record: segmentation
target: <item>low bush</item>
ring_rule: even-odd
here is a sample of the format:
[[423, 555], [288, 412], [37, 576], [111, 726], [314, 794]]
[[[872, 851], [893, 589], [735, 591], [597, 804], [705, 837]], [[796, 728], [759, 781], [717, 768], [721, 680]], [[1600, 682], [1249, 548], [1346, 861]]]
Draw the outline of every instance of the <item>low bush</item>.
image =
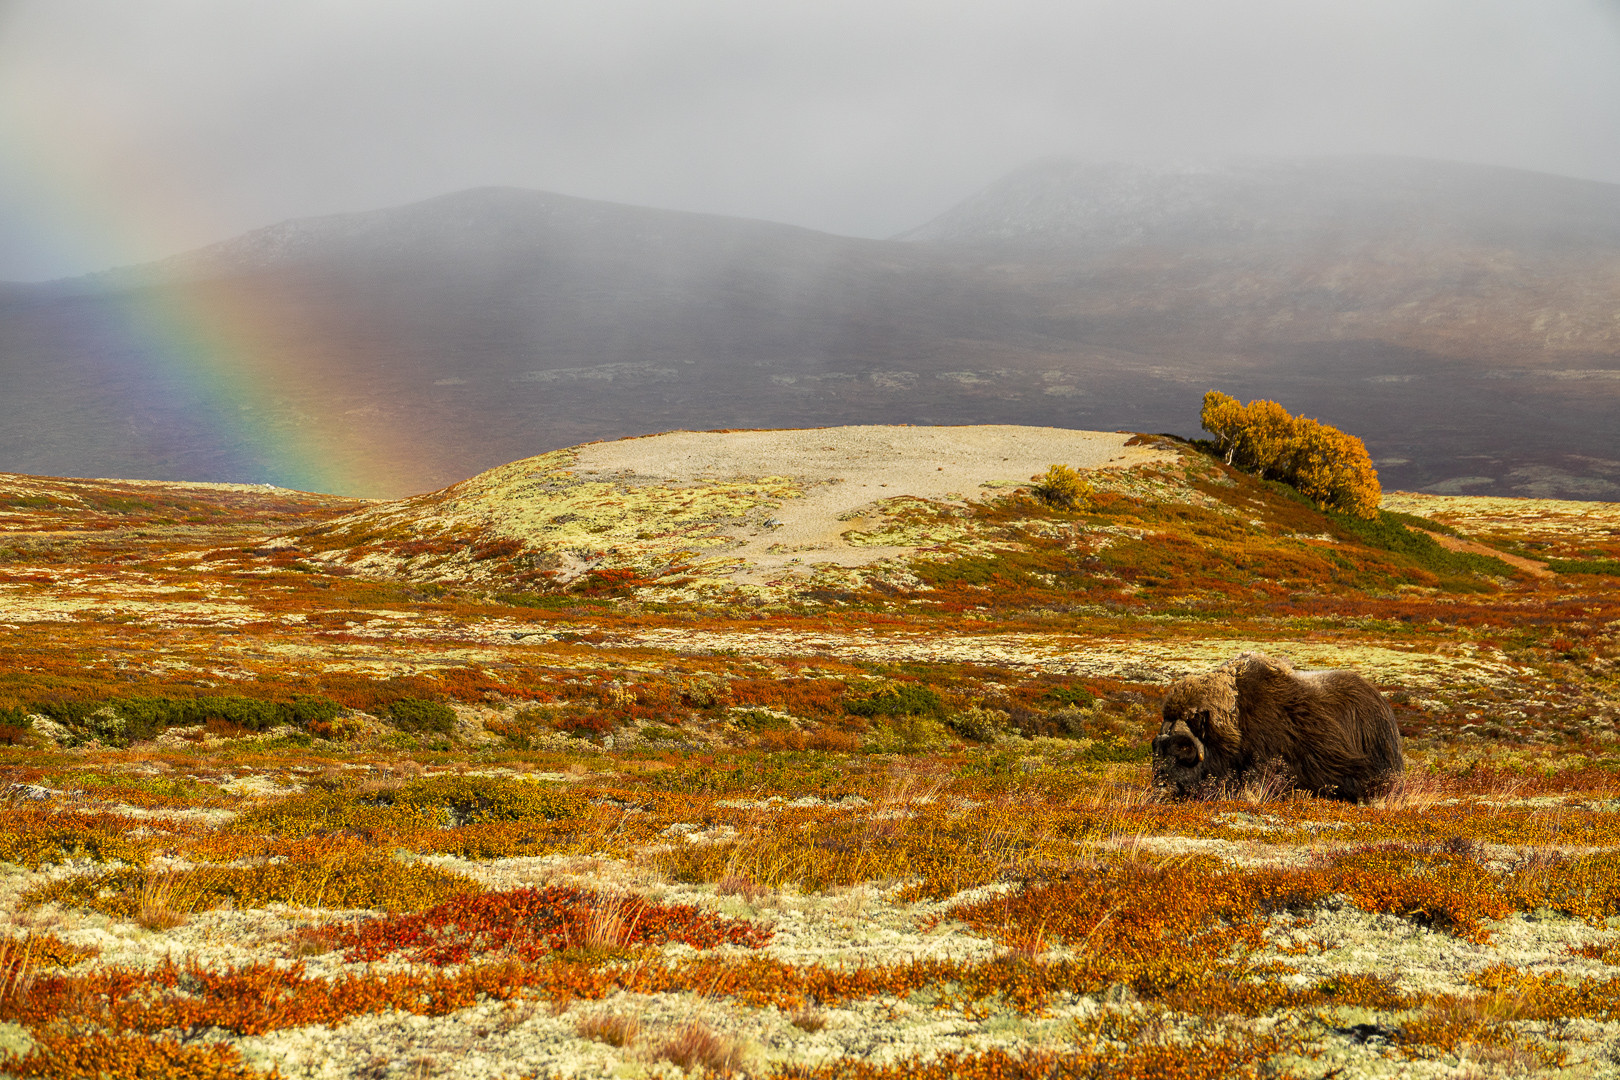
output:
[[249, 732], [261, 732], [280, 726], [307, 728], [312, 725], [331, 722], [345, 711], [336, 701], [303, 695], [286, 702], [218, 694], [190, 698], [129, 697], [103, 701], [55, 700], [34, 703], [26, 709], [64, 725], [72, 735], [72, 745], [96, 741], [111, 747], [127, 747], [130, 743], [154, 738], [166, 728], [217, 725]]
[[1584, 574], [1620, 577], [1620, 559], [1549, 559], [1546, 563], [1548, 569], [1558, 574]]
[[509, 747], [516, 750], [532, 750], [538, 738], [544, 733], [553, 730], [552, 717], [548, 711], [536, 708], [517, 710], [513, 715], [486, 721], [485, 728], [489, 733], [500, 736]]
[[28, 710], [18, 707], [0, 708], [0, 744], [9, 745], [18, 745], [29, 741], [33, 735], [33, 722]]
[[23, 895], [24, 907], [54, 902], [121, 918], [135, 918], [161, 894], [164, 909], [179, 916], [228, 904], [243, 910], [278, 903], [318, 908], [374, 908], [392, 911], [418, 911], [458, 895], [480, 891], [480, 885], [465, 876], [420, 863], [402, 862], [378, 854], [374, 847], [354, 840], [338, 844], [329, 839], [302, 847], [284, 860], [249, 866], [207, 866], [155, 876], [143, 869], [120, 869], [54, 880]]
[[168, 1038], [149, 1038], [140, 1034], [46, 1031], [36, 1032], [29, 1052], [5, 1063], [6, 1074], [19, 1079], [104, 1078], [108, 1080], [158, 1080], [264, 1080], [264, 1074], [244, 1064], [236, 1048], [220, 1044], [195, 1045]]
[[946, 718], [946, 725], [959, 736], [979, 743], [994, 743], [1010, 732], [1010, 716], [1003, 711], [974, 706], [967, 709], [952, 713]]
[[419, 699], [404, 699], [391, 703], [388, 707], [388, 717], [401, 731], [416, 732], [448, 733], [454, 729], [457, 718], [453, 709], [441, 702]]
[[392, 806], [414, 809], [448, 808], [459, 826], [506, 821], [550, 821], [577, 816], [585, 806], [584, 800], [573, 794], [536, 782], [510, 778], [454, 774], [423, 778], [406, 784], [391, 796]]
[[488, 952], [532, 962], [564, 950], [613, 950], [678, 942], [703, 950], [725, 943], [757, 949], [770, 940], [771, 930], [750, 922], [723, 917], [683, 904], [658, 904], [636, 897], [597, 893], [564, 886], [548, 886], [460, 897], [415, 914], [375, 919], [350, 928], [346, 923], [332, 928], [333, 938], [350, 962], [373, 962], [402, 951], [415, 961], [437, 965], [462, 963]]
[[1067, 510], [1075, 508], [1091, 494], [1091, 485], [1072, 467], [1060, 464], [1053, 464], [1043, 473], [1033, 478], [1036, 482], [1033, 491], [1036, 496], [1048, 505]]
[[1368, 517], [1332, 513], [1328, 516], [1342, 528], [1369, 546], [1401, 555], [1436, 575], [1476, 574], [1511, 579], [1520, 573], [1499, 559], [1468, 552], [1454, 552], [1442, 546], [1418, 528], [1410, 527], [1411, 517], [1381, 510]]
[[577, 795], [535, 782], [513, 778], [454, 774], [426, 777], [403, 783], [360, 783], [330, 791], [307, 791], [249, 808], [230, 823], [226, 832], [240, 836], [265, 835], [293, 838], [339, 833], [402, 837], [426, 831], [503, 822], [544, 822], [570, 818], [582, 813], [588, 804]]
[[875, 717], [923, 716], [941, 718], [945, 713], [945, 703], [936, 691], [922, 684], [901, 682], [886, 684], [865, 696], [847, 701], [845, 707], [848, 712], [856, 716]]
[[864, 748], [871, 752], [884, 753], [917, 754], [939, 749], [947, 743], [949, 733], [944, 724], [930, 716], [905, 714], [898, 714], [890, 717], [874, 725], [864, 744]]
[[87, 859], [97, 862], [120, 861], [134, 865], [145, 864], [156, 842], [150, 835], [136, 838], [127, 834], [136, 828], [152, 824], [111, 814], [80, 811], [59, 811], [26, 805], [8, 808], [0, 821], [0, 860], [35, 870], [46, 864], [62, 864], [71, 859]]

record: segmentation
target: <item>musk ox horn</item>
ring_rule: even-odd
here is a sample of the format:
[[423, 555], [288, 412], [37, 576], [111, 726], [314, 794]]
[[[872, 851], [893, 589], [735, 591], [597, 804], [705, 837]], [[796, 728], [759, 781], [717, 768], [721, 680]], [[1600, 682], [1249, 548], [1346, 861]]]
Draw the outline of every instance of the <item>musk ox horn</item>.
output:
[[1190, 749], [1196, 757], [1197, 763], [1203, 763], [1206, 750], [1184, 721], [1178, 721], [1172, 728], [1165, 748], [1179, 758], [1186, 756], [1182, 751]]
[[1153, 752], [1157, 758], [1173, 758], [1180, 768], [1194, 768], [1204, 762], [1206, 754], [1204, 745], [1184, 722], [1179, 721], [1153, 741]]

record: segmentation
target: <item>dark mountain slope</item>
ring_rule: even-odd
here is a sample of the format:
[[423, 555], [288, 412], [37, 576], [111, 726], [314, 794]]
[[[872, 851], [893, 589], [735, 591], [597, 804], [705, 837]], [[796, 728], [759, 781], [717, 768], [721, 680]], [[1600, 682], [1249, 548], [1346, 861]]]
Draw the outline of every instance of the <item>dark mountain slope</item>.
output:
[[853, 240], [775, 224], [636, 208], [511, 189], [473, 190], [402, 208], [285, 223], [164, 262], [50, 285], [0, 288], [0, 470], [304, 483], [391, 496], [440, 486], [499, 463], [586, 440], [670, 429], [870, 423], [1023, 423], [1193, 432], [1204, 389], [1267, 397], [1365, 435], [1389, 486], [1620, 498], [1620, 453], [1610, 432], [1620, 408], [1620, 188], [1469, 166], [1357, 159], [1173, 171], [1047, 163], [1012, 177], [897, 242]]

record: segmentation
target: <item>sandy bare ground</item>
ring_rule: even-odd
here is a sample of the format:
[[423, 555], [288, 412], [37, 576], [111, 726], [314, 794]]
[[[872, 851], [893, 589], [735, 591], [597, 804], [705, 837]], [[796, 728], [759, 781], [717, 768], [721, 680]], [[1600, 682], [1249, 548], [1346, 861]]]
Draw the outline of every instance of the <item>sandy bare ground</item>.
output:
[[1175, 459], [1173, 454], [1143, 446], [1126, 447], [1130, 434], [1005, 425], [922, 427], [870, 425], [815, 429], [726, 432], [679, 432], [581, 447], [576, 472], [580, 478], [695, 483], [742, 477], [788, 476], [806, 485], [804, 497], [786, 500], [769, 528], [734, 530], [742, 546], [727, 553], [743, 558], [750, 567], [739, 578], [762, 579], [776, 576], [793, 564], [832, 563], [852, 567], [914, 552], [912, 547], [852, 546], [843, 534], [868, 527], [861, 512], [898, 495], [947, 502], [984, 497], [986, 489], [1022, 485], [1054, 463], [1081, 469], [1124, 468]]

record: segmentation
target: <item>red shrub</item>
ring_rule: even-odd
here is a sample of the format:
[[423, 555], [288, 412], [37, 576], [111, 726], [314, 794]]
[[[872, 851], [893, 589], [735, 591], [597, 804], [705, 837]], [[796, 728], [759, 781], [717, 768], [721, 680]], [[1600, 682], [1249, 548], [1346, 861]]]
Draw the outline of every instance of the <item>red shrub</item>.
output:
[[465, 962], [477, 954], [498, 952], [531, 962], [556, 950], [572, 948], [619, 948], [679, 941], [699, 949], [725, 943], [757, 948], [769, 941], [772, 932], [751, 922], [718, 916], [687, 905], [661, 905], [637, 898], [593, 893], [569, 887], [553, 886], [474, 895], [449, 901], [419, 914], [390, 916], [366, 922], [355, 929], [341, 928], [338, 937], [349, 961], [375, 961], [397, 951], [408, 951], [413, 960], [439, 965]]

